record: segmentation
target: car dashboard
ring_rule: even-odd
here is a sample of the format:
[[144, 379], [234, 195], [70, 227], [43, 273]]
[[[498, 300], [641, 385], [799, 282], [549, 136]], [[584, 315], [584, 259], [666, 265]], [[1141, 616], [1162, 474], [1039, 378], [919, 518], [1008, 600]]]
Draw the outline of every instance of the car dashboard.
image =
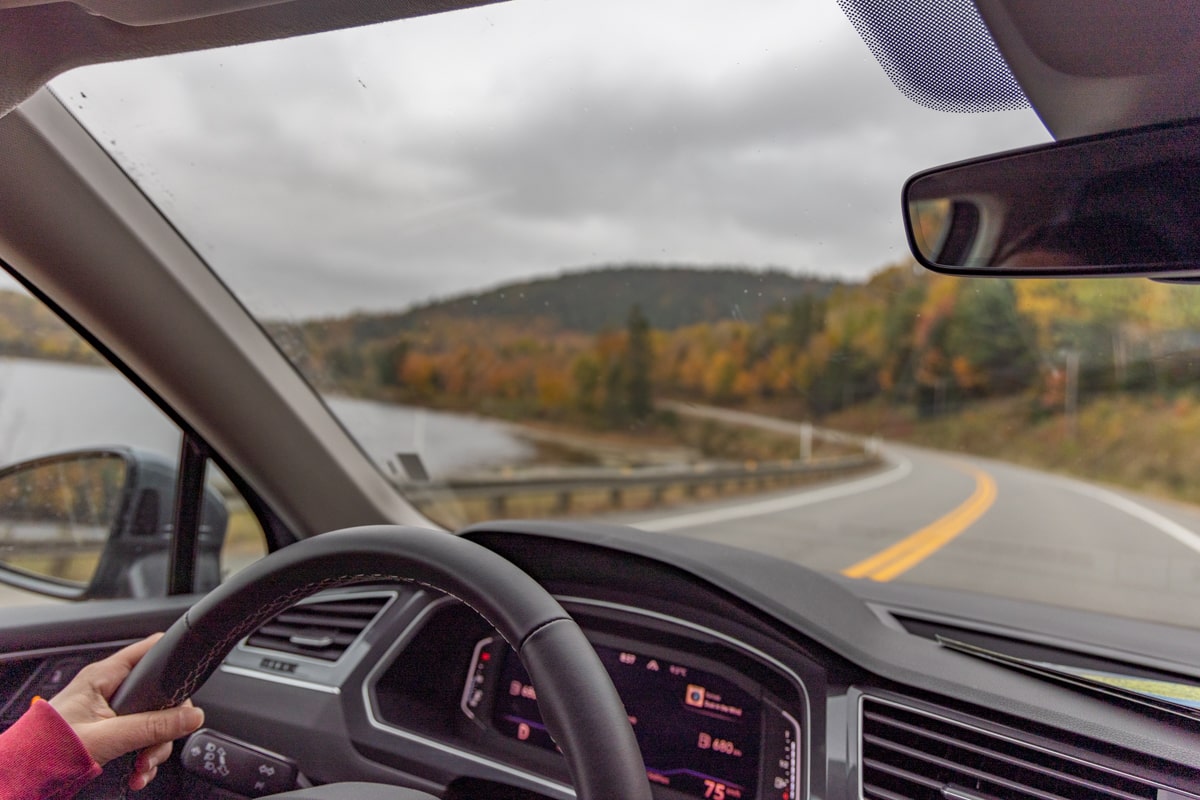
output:
[[[808, 727], [807, 685], [822, 680], [809, 664], [784, 662], [755, 645], [700, 624], [608, 600], [563, 596], [559, 598], [585, 630], [623, 698], [650, 777], [664, 797], [792, 798], [805, 792], [804, 730]], [[571, 785], [564, 764], [538, 713], [535, 688], [514, 652], [471, 610], [447, 597], [410, 598], [417, 608], [393, 644], [361, 683], [361, 707], [366, 724], [358, 745], [386, 763], [397, 746], [436, 748], [473, 764], [479, 780], [512, 781], [549, 796], [568, 796]]]
[[[943, 648], [932, 637], [947, 634], [995, 647], [1026, 647], [1036, 657], [1073, 657], [1113, 666], [1113, 652], [1056, 636], [1004, 628], [1005, 604], [992, 619], [953, 618], [887, 599], [887, 588], [841, 581], [766, 557], [715, 544], [590, 524], [503, 523], [471, 529], [465, 535], [513, 560], [550, 590], [585, 630], [625, 703], [656, 798], [728, 800], [818, 798], [968, 800], [1089, 797], [1156, 800], [1200, 796], [1200, 720], [1066, 687]], [[264, 754], [264, 764], [291, 763], [303, 782], [371, 781], [401, 785], [449, 798], [568, 798], [574, 796], [563, 758], [541, 724], [534, 686], [506, 643], [471, 609], [444, 594], [411, 585], [363, 585], [323, 592], [278, 615], [240, 643], [194, 699], [206, 710], [206, 729]], [[163, 796], [230, 797], [232, 784], [180, 771]], [[1123, 664], [1147, 677], [1179, 676], [1180, 663], [1142, 652], [1140, 665]]]

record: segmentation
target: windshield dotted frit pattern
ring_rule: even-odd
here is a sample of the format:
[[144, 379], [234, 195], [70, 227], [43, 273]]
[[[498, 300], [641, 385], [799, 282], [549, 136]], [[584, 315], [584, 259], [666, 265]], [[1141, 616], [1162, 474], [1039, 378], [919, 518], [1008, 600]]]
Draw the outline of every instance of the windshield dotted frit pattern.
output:
[[971, 0], [932, 1], [914, 0], [881, 3], [873, 0], [839, 0], [840, 6], [897, 88], [916, 103], [936, 110], [965, 113], [1018, 109], [1030, 104]]

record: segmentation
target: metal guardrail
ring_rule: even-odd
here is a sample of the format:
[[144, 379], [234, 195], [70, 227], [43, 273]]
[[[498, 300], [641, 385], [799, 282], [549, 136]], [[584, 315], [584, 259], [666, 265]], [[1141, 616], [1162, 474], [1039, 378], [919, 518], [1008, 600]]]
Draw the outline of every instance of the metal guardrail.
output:
[[0, 561], [8, 560], [4, 558], [3, 549], [5, 545], [9, 545], [22, 556], [55, 557], [64, 555], [93, 554], [99, 555], [104, 550], [105, 542], [63, 540], [59, 541], [27, 542], [0, 542]]
[[443, 499], [486, 501], [491, 514], [498, 517], [505, 515], [509, 500], [521, 496], [541, 495], [553, 499], [552, 510], [558, 514], [569, 513], [577, 495], [585, 493], [607, 493], [607, 505], [615, 510], [621, 508], [628, 493], [635, 490], [650, 493], [653, 505], [661, 504], [668, 489], [681, 487], [686, 497], [695, 497], [702, 487], [715, 487], [717, 491], [759, 489], [834, 476], [861, 470], [879, 463], [879, 458], [870, 452], [859, 455], [813, 460], [702, 464], [693, 466], [632, 469], [585, 469], [553, 474], [470, 479], [454, 479], [433, 483], [398, 483], [398, 487], [408, 500], [421, 509]]

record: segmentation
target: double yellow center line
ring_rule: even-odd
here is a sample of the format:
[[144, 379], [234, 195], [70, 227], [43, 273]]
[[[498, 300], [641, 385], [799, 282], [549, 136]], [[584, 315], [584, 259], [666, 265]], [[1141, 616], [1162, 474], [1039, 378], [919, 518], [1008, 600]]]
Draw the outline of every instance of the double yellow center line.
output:
[[867, 578], [877, 581], [889, 581], [915, 566], [949, 543], [983, 515], [995, 501], [997, 494], [996, 482], [986, 473], [973, 467], [962, 465], [963, 469], [974, 477], [976, 484], [974, 492], [964, 503], [934, 522], [884, 550], [843, 570], [842, 575], [853, 578]]

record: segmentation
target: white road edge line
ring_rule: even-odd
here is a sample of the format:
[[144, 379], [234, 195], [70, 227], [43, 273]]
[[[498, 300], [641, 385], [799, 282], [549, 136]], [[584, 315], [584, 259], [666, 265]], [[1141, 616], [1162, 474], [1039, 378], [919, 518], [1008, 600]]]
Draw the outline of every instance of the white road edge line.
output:
[[647, 531], [660, 532], [713, 524], [751, 517], [777, 513], [817, 503], [840, 498], [880, 488], [902, 479], [912, 472], [912, 462], [901, 456], [890, 471], [863, 479], [772, 500], [754, 502], [673, 516], [628, 523], [632, 527]]
[[1200, 535], [1171, 519], [1128, 498], [1106, 489], [1069, 480], [1061, 480], [1060, 483], [1066, 488], [1093, 498], [1138, 519], [1159, 530], [1195, 552], [1200, 553]]

